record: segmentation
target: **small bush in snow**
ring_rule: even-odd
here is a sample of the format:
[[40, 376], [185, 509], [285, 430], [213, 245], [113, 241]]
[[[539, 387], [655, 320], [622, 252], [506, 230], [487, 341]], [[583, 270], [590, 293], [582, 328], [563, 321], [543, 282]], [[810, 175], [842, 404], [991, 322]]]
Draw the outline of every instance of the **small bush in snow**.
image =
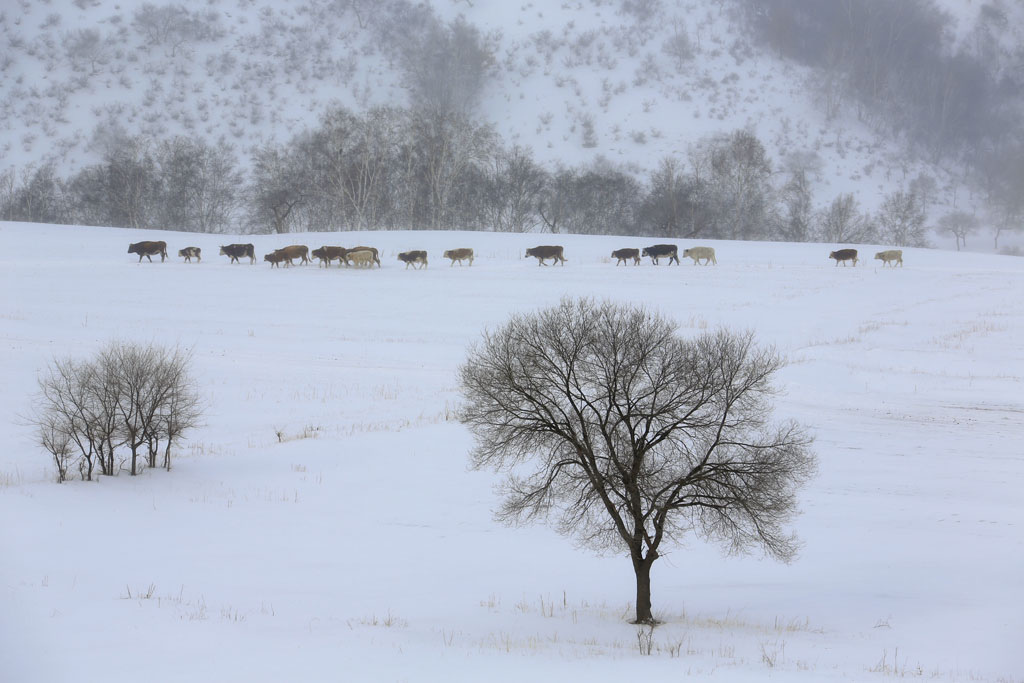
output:
[[97, 467], [102, 474], [115, 475], [120, 468], [117, 454], [126, 452], [130, 457], [130, 474], [136, 475], [142, 466], [156, 467], [160, 446], [164, 447], [163, 468], [171, 469], [171, 446], [197, 424], [202, 412], [199, 397], [189, 371], [190, 352], [181, 349], [127, 342], [112, 342], [91, 359], [56, 358], [38, 379], [39, 389], [29, 422], [36, 426], [39, 442], [55, 461], [58, 481], [66, 480], [72, 468], [77, 468], [83, 480], [91, 480]]

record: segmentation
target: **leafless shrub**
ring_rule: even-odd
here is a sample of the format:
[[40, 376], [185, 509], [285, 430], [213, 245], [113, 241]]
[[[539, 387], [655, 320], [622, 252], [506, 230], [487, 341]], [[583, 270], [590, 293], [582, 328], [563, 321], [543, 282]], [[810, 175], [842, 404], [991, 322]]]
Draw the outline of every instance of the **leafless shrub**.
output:
[[39, 443], [54, 459], [59, 481], [65, 481], [72, 466], [76, 464], [83, 479], [91, 480], [97, 466], [102, 474], [115, 475], [119, 466], [115, 456], [119, 448], [127, 448], [130, 453], [130, 474], [138, 474], [140, 467], [139, 458], [144, 456], [149, 467], [155, 467], [160, 446], [164, 446], [163, 467], [171, 468], [171, 447], [201, 418], [202, 408], [193, 380], [189, 376], [190, 352], [177, 348], [113, 341], [91, 360], [55, 359], [39, 379], [39, 388], [29, 422], [36, 427]]
[[209, 11], [204, 14], [197, 12], [190, 12], [183, 4], [168, 4], [160, 6], [149, 3], [144, 3], [135, 11], [132, 23], [134, 27], [143, 37], [147, 45], [162, 45], [167, 55], [173, 57], [190, 43], [217, 38], [224, 34], [220, 24], [220, 15], [214, 11]]

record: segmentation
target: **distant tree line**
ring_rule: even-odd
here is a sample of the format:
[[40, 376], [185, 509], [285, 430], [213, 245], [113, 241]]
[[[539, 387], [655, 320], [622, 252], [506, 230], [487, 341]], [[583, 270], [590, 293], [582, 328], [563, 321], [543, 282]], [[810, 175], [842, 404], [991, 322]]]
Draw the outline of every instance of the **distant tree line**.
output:
[[586, 164], [549, 169], [536, 162], [529, 148], [505, 145], [491, 127], [462, 112], [433, 109], [376, 108], [361, 115], [339, 108], [327, 113], [316, 127], [283, 144], [268, 144], [254, 151], [250, 172], [244, 173], [234, 148], [181, 137], [155, 144], [137, 136], [110, 136], [101, 161], [62, 179], [51, 164], [0, 175], [0, 219], [204, 232], [274, 233], [387, 229], [448, 229], [523, 232], [648, 235], [652, 237], [845, 242], [879, 241], [896, 246], [920, 246], [925, 243], [926, 186], [893, 192], [876, 215], [862, 212], [854, 195], [842, 194], [828, 206], [814, 207], [807, 164], [789, 163], [787, 170], [776, 169], [758, 138], [746, 129], [712, 136], [694, 143], [685, 156], [665, 156], [653, 170], [642, 175], [602, 159]]
[[971, 168], [995, 210], [997, 248], [999, 231], [1024, 218], [1024, 200], [1019, 188], [1024, 187], [1024, 50], [1010, 48], [1012, 26], [1001, 0], [983, 3], [974, 25], [962, 40], [956, 43], [950, 30], [951, 19], [931, 0], [848, 0], [824, 2], [817, 0], [738, 0], [755, 35], [783, 55], [817, 68], [816, 85], [824, 110], [831, 116], [854, 107], [858, 119], [916, 145], [936, 159], [953, 158]]

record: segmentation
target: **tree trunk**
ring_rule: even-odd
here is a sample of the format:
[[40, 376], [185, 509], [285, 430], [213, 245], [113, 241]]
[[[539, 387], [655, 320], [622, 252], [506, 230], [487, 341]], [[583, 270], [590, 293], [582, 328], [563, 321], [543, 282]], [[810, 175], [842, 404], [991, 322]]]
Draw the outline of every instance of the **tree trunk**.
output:
[[649, 552], [648, 558], [644, 559], [634, 557], [633, 562], [636, 579], [636, 613], [635, 624], [655, 624], [651, 608], [651, 592], [650, 571], [652, 563], [656, 556], [651, 557]]

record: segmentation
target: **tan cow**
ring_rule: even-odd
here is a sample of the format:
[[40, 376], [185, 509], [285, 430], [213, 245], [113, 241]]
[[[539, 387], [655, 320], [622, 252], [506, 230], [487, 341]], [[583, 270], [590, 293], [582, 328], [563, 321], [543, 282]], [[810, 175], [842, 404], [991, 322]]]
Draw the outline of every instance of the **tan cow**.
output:
[[375, 263], [379, 267], [381, 267], [381, 263], [379, 258], [379, 254], [377, 249], [373, 247], [361, 246], [357, 246], [348, 250], [349, 252], [356, 251], [367, 251], [371, 252], [372, 256], [372, 263]]
[[717, 265], [714, 248], [706, 247], [693, 247], [685, 250], [684, 251], [683, 257], [689, 257], [693, 260], [693, 264], [697, 265], [701, 260], [705, 260], [704, 266], [713, 263]]
[[469, 266], [472, 266], [474, 258], [474, 251], [470, 248], [461, 248], [457, 249], [444, 251], [443, 257], [451, 260], [451, 266], [453, 266], [457, 260], [462, 267], [462, 260], [469, 260]]
[[347, 265], [351, 265], [370, 268], [375, 261], [375, 254], [369, 249], [363, 249], [355, 248], [347, 251], [345, 255], [345, 260]]
[[903, 267], [902, 250], [888, 250], [876, 253], [874, 259], [883, 261], [883, 266], [891, 264], [894, 268], [897, 262], [901, 268]]

